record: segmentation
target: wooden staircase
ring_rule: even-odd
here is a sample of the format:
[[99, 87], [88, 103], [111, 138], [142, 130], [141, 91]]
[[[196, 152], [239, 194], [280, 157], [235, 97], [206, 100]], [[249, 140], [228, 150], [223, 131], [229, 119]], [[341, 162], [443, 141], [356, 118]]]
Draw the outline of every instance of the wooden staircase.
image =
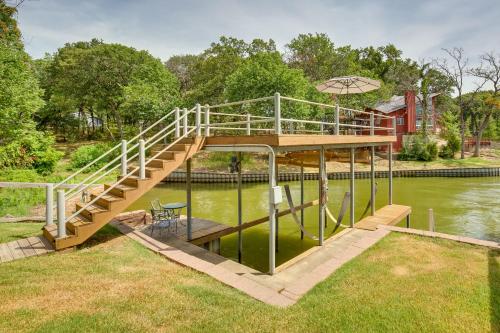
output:
[[[133, 175], [126, 177], [123, 181], [101, 197], [94, 203], [86, 208], [78, 215], [66, 223], [66, 228], [67, 236], [63, 238], [57, 238], [57, 224], [46, 225], [43, 229], [43, 234], [54, 246], [56, 250], [59, 250], [78, 245], [83, 243], [105, 225], [112, 220], [115, 216], [123, 211], [131, 204], [152, 188], [180, 166], [187, 160], [201, 150], [204, 144], [204, 137], [197, 137], [195, 138], [184, 138], [154, 159], [149, 160], [146, 164], [146, 179], [140, 179], [138, 169]], [[166, 146], [158, 146], [150, 152], [150, 156], [154, 156]], [[85, 206], [85, 203], [76, 203], [75, 213]], [[101, 193], [113, 186], [113, 184], [105, 184], [104, 189]], [[95, 199], [100, 193], [95, 194], [91, 194], [91, 200]], [[129, 173], [134, 170], [137, 166], [129, 166]], [[124, 178], [119, 175], [118, 180]]]

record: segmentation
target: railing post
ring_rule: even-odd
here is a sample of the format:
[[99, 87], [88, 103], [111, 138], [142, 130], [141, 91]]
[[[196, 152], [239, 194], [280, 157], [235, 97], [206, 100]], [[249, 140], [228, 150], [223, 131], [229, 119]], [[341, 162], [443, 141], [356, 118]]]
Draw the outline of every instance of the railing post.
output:
[[177, 107], [176, 106], [174, 113], [175, 111], [175, 138], [181, 137], [180, 136], [180, 121], [179, 123], [180, 117], [180, 109]]
[[247, 113], [246, 116], [246, 135], [251, 135], [251, 117], [249, 113]]
[[320, 134], [323, 135], [324, 131], [324, 125], [322, 122], [320, 125]]
[[127, 175], [127, 142], [126, 140], [122, 140], [121, 143], [121, 175], [123, 176]]
[[195, 114], [195, 122], [196, 132], [196, 136], [201, 136], [201, 106], [198, 102], [196, 105]]
[[372, 111], [370, 114], [370, 136], [373, 136], [374, 134], [374, 114]]
[[140, 179], [144, 179], [146, 178], [145, 173], [145, 142], [142, 138], [140, 141], [139, 139], [139, 177]]
[[276, 92], [274, 96], [274, 101], [275, 121], [275, 134], [279, 134], [278, 135], [282, 134], [281, 123], [281, 114], [280, 97], [280, 93]]
[[46, 224], [47, 226], [53, 224], [53, 184], [49, 182], [46, 186]]
[[206, 105], [205, 106], [205, 113], [204, 117], [205, 127], [205, 135], [206, 137], [210, 136], [210, 108], [208, 104]]
[[394, 117], [392, 117], [392, 132], [393, 136], [396, 136], [397, 135], [396, 126], [396, 118]]
[[336, 104], [335, 119], [335, 129], [334, 133], [335, 135], [339, 135], [339, 130], [340, 126], [339, 123], [340, 115], [339, 117], [340, 111], [340, 109], [339, 104]]
[[58, 190], [57, 193], [57, 212], [58, 228], [58, 232], [57, 237], [60, 238], [66, 237], [65, 216], [65, 191], [63, 190]]
[[183, 111], [183, 135], [184, 137], [187, 136], [188, 130], [188, 112], [187, 108], [184, 108]]

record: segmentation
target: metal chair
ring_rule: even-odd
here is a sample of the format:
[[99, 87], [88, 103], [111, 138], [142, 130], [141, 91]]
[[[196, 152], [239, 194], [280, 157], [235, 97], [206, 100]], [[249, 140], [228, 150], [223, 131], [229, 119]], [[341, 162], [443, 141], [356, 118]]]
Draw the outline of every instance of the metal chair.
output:
[[164, 228], [168, 228], [168, 233], [170, 233], [170, 227], [175, 224], [176, 230], [177, 233], [177, 222], [174, 216], [169, 211], [162, 208], [160, 203], [158, 199], [156, 199], [151, 202], [151, 214], [152, 218], [151, 233], [152, 236], [155, 228], [160, 228], [160, 238], [162, 234]]

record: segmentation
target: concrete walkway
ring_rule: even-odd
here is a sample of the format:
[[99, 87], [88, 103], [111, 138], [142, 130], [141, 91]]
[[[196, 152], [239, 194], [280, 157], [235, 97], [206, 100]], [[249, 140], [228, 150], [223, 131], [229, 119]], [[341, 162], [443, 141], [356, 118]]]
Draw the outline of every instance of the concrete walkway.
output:
[[380, 229], [375, 231], [352, 229], [347, 229], [325, 241], [323, 247], [315, 247], [286, 264], [278, 267], [278, 272], [272, 276], [258, 271], [179, 239], [173, 236], [159, 240], [151, 237], [148, 233], [143, 232], [144, 226], [136, 228], [124, 222], [115, 221], [110, 223], [127, 236], [137, 241], [153, 251], [177, 263], [212, 276], [221, 282], [237, 289], [256, 299], [271, 305], [282, 307], [290, 306], [317, 284], [325, 279], [345, 263], [354, 258], [388, 234], [389, 230]]
[[45, 237], [41, 236], [31, 237], [0, 244], [0, 262], [2, 263], [33, 256], [43, 255], [54, 251], [53, 247]]

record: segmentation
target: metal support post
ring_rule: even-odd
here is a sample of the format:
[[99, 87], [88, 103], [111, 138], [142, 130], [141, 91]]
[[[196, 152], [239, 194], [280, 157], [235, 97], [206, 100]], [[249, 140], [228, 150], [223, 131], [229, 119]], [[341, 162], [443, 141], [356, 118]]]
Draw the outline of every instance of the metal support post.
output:
[[53, 224], [53, 184], [49, 182], [46, 186], [46, 224], [47, 226]]
[[241, 228], [242, 222], [242, 174], [241, 170], [242, 162], [242, 153], [238, 151], [238, 166], [239, 164], [238, 171], [238, 226], [240, 227], [238, 230], [238, 262], [241, 263], [242, 257], [242, 232]]
[[57, 237], [60, 238], [66, 237], [65, 215], [65, 194], [64, 190], [58, 190], [57, 193], [57, 214], [58, 228], [58, 232]]
[[340, 117], [340, 109], [339, 104], [336, 104], [335, 117], [335, 129], [334, 133], [335, 135], [339, 135], [340, 123], [339, 125]]
[[275, 161], [273, 153], [269, 153], [269, 272], [272, 276], [275, 272], [275, 211], [275, 206], [273, 203], [273, 188], [276, 184], [275, 173]]
[[145, 142], [142, 138], [140, 141], [139, 139], [139, 177], [140, 179], [144, 179], [146, 178], [145, 161]]
[[179, 123], [180, 117], [180, 109], [177, 107], [176, 106], [174, 113], [175, 111], [175, 138], [181, 137], [180, 136], [180, 121]]
[[375, 213], [375, 203], [376, 198], [375, 181], [375, 148], [373, 145], [370, 149], [370, 190], [371, 188], [370, 197], [370, 201], [371, 215], [373, 216]]
[[325, 183], [324, 185], [325, 177], [325, 156], [324, 147], [321, 147], [319, 153], [319, 173], [318, 175], [319, 181], [319, 235], [318, 239], [320, 247], [323, 245], [325, 223], [324, 225], [325, 215], [325, 200], [326, 202], [325, 194], [326, 196], [325, 189]]
[[280, 93], [276, 92], [274, 96], [274, 101], [275, 121], [275, 133], [279, 135], [282, 134], [281, 123], [281, 114], [280, 97]]
[[210, 108], [208, 104], [206, 105], [205, 106], [205, 112], [204, 116], [205, 128], [205, 135], [206, 137], [210, 136]]
[[188, 112], [187, 108], [184, 108], [183, 111], [183, 135], [184, 137], [187, 136], [188, 130]]
[[355, 181], [354, 163], [355, 157], [355, 148], [351, 148], [350, 151], [350, 227], [352, 228], [354, 227], [355, 215], [354, 191], [355, 191], [354, 185]]
[[201, 125], [201, 106], [198, 102], [196, 105], [195, 112], [195, 120], [196, 136], [201, 136], [201, 130], [202, 132]]
[[192, 240], [192, 201], [191, 170], [191, 158], [186, 161], [186, 191], [187, 213], [187, 238], [189, 241]]
[[389, 190], [388, 188], [389, 198], [389, 205], [392, 205], [393, 201], [393, 180], [392, 165], [393, 159], [392, 148], [392, 144], [391, 142], [388, 146], [388, 169], [389, 167], [388, 174], [388, 182]]
[[121, 143], [121, 176], [123, 176], [127, 175], [127, 142], [126, 140], [122, 140]]
[[[304, 204], [304, 168], [303, 164], [301, 164], [300, 175], [300, 202], [301, 206], [305, 205]], [[304, 208], [302, 207], [300, 217], [301, 225], [304, 226]], [[304, 238], [304, 234], [302, 230], [301, 230], [300, 234], [301, 236], [301, 240], [305, 239]]]

